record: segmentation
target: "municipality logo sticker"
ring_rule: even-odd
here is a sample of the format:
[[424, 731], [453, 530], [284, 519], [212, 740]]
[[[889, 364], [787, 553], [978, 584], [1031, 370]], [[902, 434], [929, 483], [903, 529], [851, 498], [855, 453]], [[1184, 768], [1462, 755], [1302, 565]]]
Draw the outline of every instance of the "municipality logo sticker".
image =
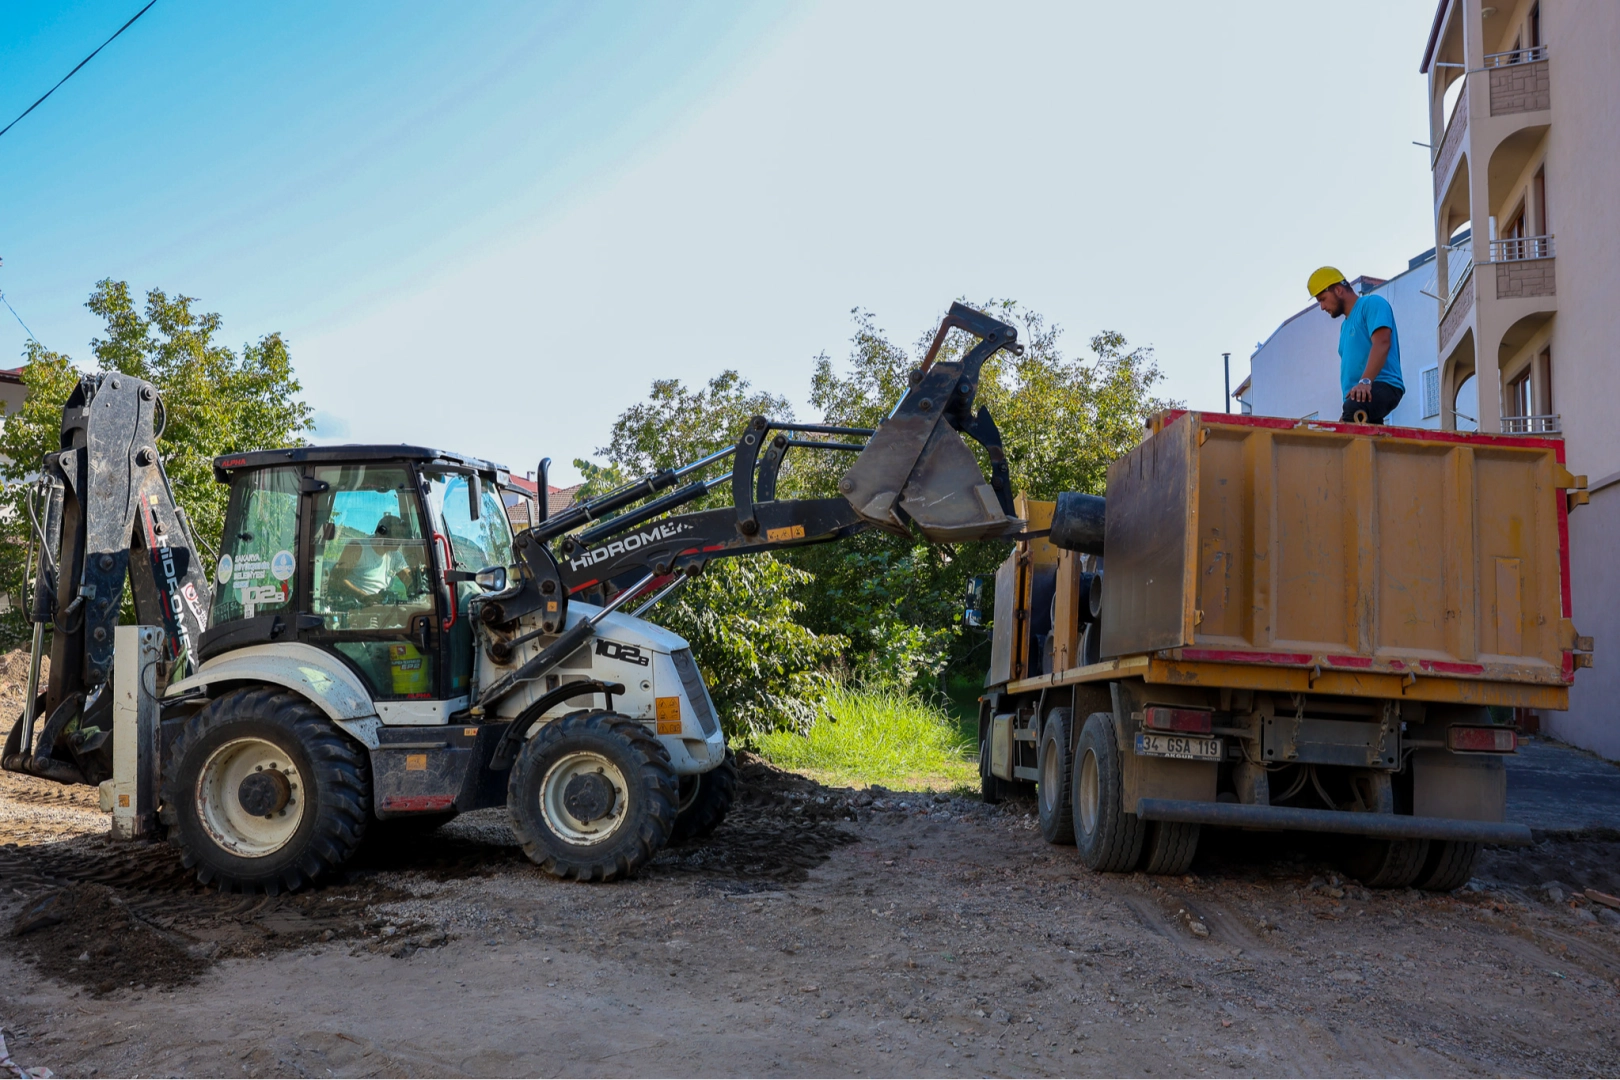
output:
[[220, 557], [216, 574], [218, 583], [222, 585], [227, 584], [231, 580], [233, 569], [233, 559], [228, 553]]
[[283, 549], [275, 554], [270, 561], [270, 568], [272, 576], [279, 581], [285, 581], [293, 576], [295, 569], [295, 562], [293, 554], [288, 550]]

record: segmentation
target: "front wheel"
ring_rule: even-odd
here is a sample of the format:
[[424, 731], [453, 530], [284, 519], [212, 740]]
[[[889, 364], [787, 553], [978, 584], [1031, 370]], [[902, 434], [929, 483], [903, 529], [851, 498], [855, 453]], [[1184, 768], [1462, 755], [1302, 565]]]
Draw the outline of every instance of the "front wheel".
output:
[[226, 891], [292, 891], [337, 869], [355, 853], [366, 831], [371, 790], [367, 756], [312, 703], [278, 688], [257, 687], [233, 691], [211, 702], [185, 722], [163, 771], [161, 817], [186, 866], [196, 868], [198, 880]]
[[631, 876], [668, 842], [676, 815], [679, 785], [665, 749], [643, 724], [611, 711], [579, 711], [542, 726], [525, 744], [513, 766], [508, 785], [508, 805], [512, 826], [529, 858], [555, 877], [585, 881], [607, 881]]

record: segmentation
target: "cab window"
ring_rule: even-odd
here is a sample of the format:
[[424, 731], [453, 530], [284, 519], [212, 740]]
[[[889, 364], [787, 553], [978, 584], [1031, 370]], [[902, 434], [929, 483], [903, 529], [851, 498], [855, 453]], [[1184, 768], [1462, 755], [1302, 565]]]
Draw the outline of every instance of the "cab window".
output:
[[513, 564], [512, 532], [503, 503], [493, 485], [482, 485], [479, 514], [476, 520], [471, 515], [468, 474], [445, 470], [430, 470], [425, 474], [429, 484], [429, 498], [434, 516], [440, 522], [448, 540], [458, 569], [474, 571], [494, 566], [508, 567]]
[[286, 611], [290, 606], [296, 565], [300, 479], [296, 468], [276, 467], [238, 473], [233, 477], [216, 578], [210, 625]]
[[420, 517], [415, 485], [408, 470], [401, 465], [349, 465], [316, 467], [314, 477], [328, 486], [315, 496], [313, 611], [323, 616], [323, 625], [330, 630], [407, 629], [414, 618], [432, 613], [433, 601], [428, 542]]

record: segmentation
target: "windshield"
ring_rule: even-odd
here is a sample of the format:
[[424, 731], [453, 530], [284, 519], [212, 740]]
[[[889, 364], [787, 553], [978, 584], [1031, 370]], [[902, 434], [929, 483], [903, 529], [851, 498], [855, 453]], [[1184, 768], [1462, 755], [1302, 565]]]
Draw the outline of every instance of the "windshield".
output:
[[471, 515], [468, 475], [460, 472], [428, 470], [424, 473], [429, 483], [429, 501], [432, 512], [449, 541], [457, 569], [473, 571], [495, 566], [506, 567], [513, 565], [512, 531], [502, 501], [492, 484], [482, 484], [479, 516], [475, 521]]

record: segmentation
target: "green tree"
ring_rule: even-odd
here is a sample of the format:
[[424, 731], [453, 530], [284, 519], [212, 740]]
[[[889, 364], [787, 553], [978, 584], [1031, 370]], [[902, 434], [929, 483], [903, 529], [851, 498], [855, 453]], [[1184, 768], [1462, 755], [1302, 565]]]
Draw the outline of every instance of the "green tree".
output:
[[[139, 311], [126, 283], [104, 280], [97, 284], [86, 306], [105, 321], [105, 334], [90, 341], [98, 370], [124, 373], [152, 382], [162, 395], [164, 428], [157, 444], [176, 495], [206, 544], [216, 545], [222, 526], [227, 490], [213, 480], [212, 461], [218, 455], [277, 446], [301, 445], [312, 424], [283, 339], [275, 332], [243, 346], [240, 354], [216, 341], [221, 323], [219, 315], [194, 311], [195, 299], [151, 289]], [[0, 587], [14, 597], [21, 597], [28, 530], [24, 507], [29, 477], [36, 472], [44, 455], [60, 447], [61, 409], [82, 375], [68, 356], [29, 341], [21, 374], [28, 397], [0, 430], [0, 497], [8, 511], [0, 538]], [[6, 613], [0, 634], [15, 641], [25, 629], [20, 611]]]

